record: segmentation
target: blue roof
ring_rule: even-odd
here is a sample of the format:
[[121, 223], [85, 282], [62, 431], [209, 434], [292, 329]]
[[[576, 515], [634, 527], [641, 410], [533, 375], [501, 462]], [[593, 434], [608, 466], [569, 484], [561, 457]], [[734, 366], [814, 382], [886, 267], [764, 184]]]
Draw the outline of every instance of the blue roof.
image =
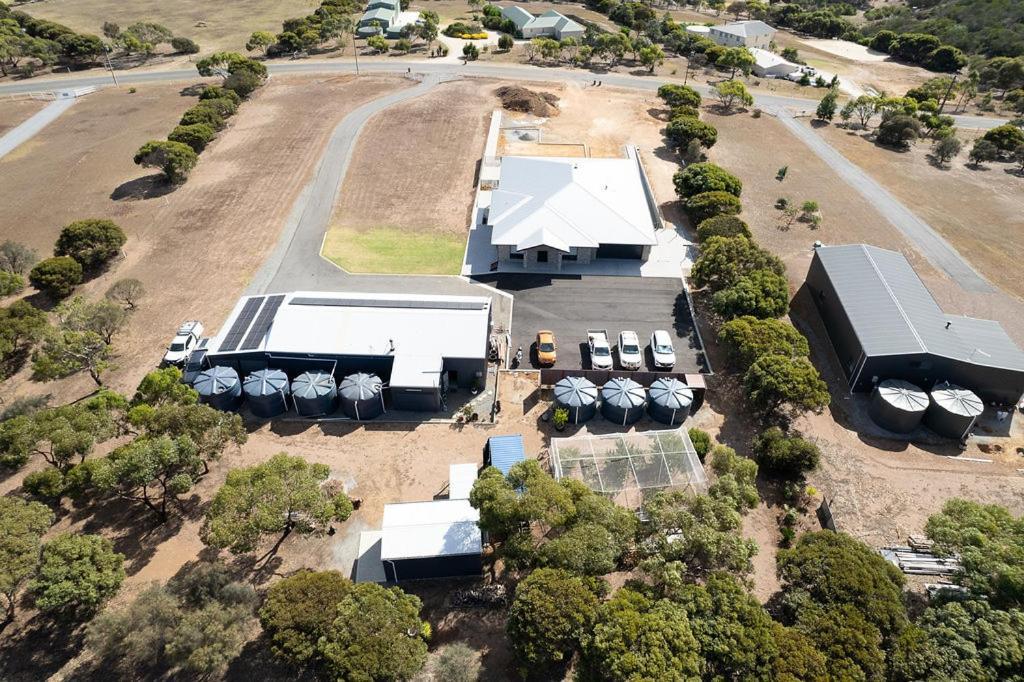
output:
[[515, 464], [526, 459], [525, 451], [521, 435], [494, 436], [488, 439], [489, 463], [503, 473], [501, 474], [507, 475], [511, 467]]

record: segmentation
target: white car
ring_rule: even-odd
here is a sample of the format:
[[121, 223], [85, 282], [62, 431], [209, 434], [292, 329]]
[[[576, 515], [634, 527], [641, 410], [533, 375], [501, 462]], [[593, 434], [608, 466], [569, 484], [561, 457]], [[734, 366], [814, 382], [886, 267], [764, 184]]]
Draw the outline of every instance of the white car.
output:
[[659, 368], [670, 369], [674, 366], [676, 359], [670, 336], [666, 330], [655, 330], [651, 336], [650, 343], [655, 367]]
[[204, 328], [201, 322], [193, 320], [184, 323], [180, 326], [170, 344], [163, 358], [164, 364], [180, 366], [184, 364], [198, 344]]
[[618, 342], [618, 351], [620, 364], [625, 369], [635, 370], [640, 369], [642, 362], [642, 352], [639, 343], [638, 337], [635, 331], [623, 331], [619, 333]]

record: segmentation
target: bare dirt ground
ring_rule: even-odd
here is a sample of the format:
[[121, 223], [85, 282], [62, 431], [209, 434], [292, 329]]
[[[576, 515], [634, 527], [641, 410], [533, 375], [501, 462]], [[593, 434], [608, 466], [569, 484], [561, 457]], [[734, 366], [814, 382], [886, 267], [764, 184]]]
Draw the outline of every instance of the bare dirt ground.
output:
[[[116, 264], [111, 271], [80, 288], [83, 295], [99, 297], [114, 280], [130, 276], [141, 280], [148, 292], [125, 333], [115, 340], [116, 366], [107, 379], [115, 389], [131, 392], [144, 373], [157, 365], [168, 334], [181, 320], [199, 317], [213, 332], [275, 242], [295, 197], [307, 181], [331, 130], [351, 109], [386, 92], [409, 85], [399, 78], [342, 76], [326, 78], [276, 78], [243, 106], [220, 137], [206, 149], [187, 184], [168, 194], [152, 171], [133, 165], [132, 154], [145, 140], [164, 137], [194, 98], [178, 94], [186, 84], [144, 86], [135, 94], [107, 89], [84, 99], [36, 137], [0, 161], [0, 203], [7, 209], [4, 237], [27, 243], [47, 255], [62, 225], [83, 217], [111, 217], [127, 232], [126, 259]], [[23, 373], [3, 385], [4, 395], [49, 391], [71, 399], [93, 390], [90, 380], [79, 376], [50, 386], [32, 384]]]
[[244, 45], [250, 33], [259, 30], [280, 32], [282, 20], [312, 12], [320, 4], [311, 0], [236, 0], [218, 3], [199, 0], [185, 0], [174, 3], [166, 3], [153, 0], [137, 0], [127, 3], [110, 0], [44, 0], [24, 6], [24, 10], [32, 16], [62, 23], [76, 30], [101, 35], [102, 24], [106, 21], [118, 23], [122, 28], [139, 21], [149, 21], [163, 24], [178, 35], [190, 38], [200, 44], [203, 54], [220, 50], [244, 51]]
[[38, 112], [47, 105], [47, 101], [27, 99], [20, 100], [0, 100], [0, 137], [22, 123]]
[[464, 234], [468, 229], [477, 163], [482, 153], [490, 115], [497, 103], [492, 93], [496, 82], [468, 79], [441, 84], [430, 93], [393, 107], [368, 122], [359, 139], [332, 220], [332, 225], [354, 229], [367, 229], [385, 224], [413, 231], [433, 231]]
[[815, 128], [825, 139], [851, 161], [870, 174], [923, 219], [947, 238], [990, 280], [1019, 298], [1024, 298], [1024, 284], [1017, 268], [1024, 258], [1024, 246], [1019, 238], [1020, 228], [1024, 226], [1024, 218], [1021, 213], [1024, 182], [1013, 163], [986, 163], [979, 169], [967, 166], [966, 151], [971, 142], [965, 138], [965, 150], [947, 166], [939, 168], [929, 160], [931, 143], [923, 140], [904, 153], [878, 146], [867, 138], [868, 132], [845, 129], [832, 125]]

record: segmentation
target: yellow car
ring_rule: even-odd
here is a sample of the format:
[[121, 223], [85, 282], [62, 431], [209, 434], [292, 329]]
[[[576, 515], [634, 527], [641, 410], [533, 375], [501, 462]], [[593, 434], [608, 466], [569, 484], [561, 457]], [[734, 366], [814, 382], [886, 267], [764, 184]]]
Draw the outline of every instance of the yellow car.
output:
[[536, 344], [538, 364], [545, 365], [553, 365], [556, 361], [556, 352], [557, 346], [553, 332], [545, 330], [537, 332]]

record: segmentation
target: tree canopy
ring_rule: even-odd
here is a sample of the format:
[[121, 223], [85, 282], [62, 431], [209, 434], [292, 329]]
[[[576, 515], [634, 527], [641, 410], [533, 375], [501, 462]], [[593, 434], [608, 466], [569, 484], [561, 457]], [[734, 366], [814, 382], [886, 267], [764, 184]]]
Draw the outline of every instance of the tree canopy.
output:
[[683, 170], [676, 173], [673, 178], [678, 196], [683, 199], [705, 192], [716, 191], [724, 191], [739, 198], [742, 190], [742, 183], [738, 178], [719, 166], [708, 162], [688, 164]]
[[761, 319], [751, 316], [743, 316], [728, 321], [720, 326], [718, 340], [724, 347], [729, 361], [739, 370], [744, 372], [761, 356], [773, 354], [790, 358], [807, 357], [809, 353], [809, 346], [806, 338], [792, 325], [782, 320], [774, 319]]
[[304, 570], [274, 583], [268, 591], [266, 599], [259, 612], [260, 623], [270, 639], [272, 651], [278, 656], [300, 666], [318, 660], [318, 648], [321, 638], [325, 637], [337, 616], [337, 607], [352, 588], [352, 582], [337, 571], [312, 571]]
[[73, 222], [62, 228], [57, 240], [54, 252], [55, 256], [68, 256], [75, 259], [85, 271], [100, 269], [117, 255], [126, 241], [126, 236], [123, 230], [113, 221], [105, 219], [88, 219]]
[[744, 376], [744, 388], [748, 401], [757, 411], [766, 416], [809, 411], [818, 412], [825, 408], [831, 400], [827, 385], [821, 378], [813, 364], [805, 357], [794, 358], [771, 354], [760, 356], [750, 367]]
[[727, 319], [743, 316], [752, 316], [758, 318], [779, 318], [789, 310], [789, 290], [786, 278], [770, 270], [759, 269], [742, 276], [732, 285], [715, 293], [712, 299], [712, 305], [716, 313]]
[[786, 268], [777, 257], [761, 248], [752, 241], [742, 236], [734, 237], [711, 237], [703, 244], [700, 255], [696, 260], [691, 271], [691, 278], [696, 287], [707, 287], [715, 292], [733, 285], [742, 277], [757, 270], [768, 270], [780, 275], [784, 274]]
[[37, 607], [42, 611], [67, 613], [79, 617], [88, 617], [95, 613], [103, 603], [116, 593], [125, 577], [124, 555], [114, 552], [111, 541], [99, 535], [64, 533], [43, 545], [38, 572], [29, 585]]
[[0, 497], [0, 594], [3, 598], [4, 619], [0, 629], [13, 619], [19, 591], [28, 579], [34, 575], [40, 559], [42, 535], [48, 530], [54, 519], [53, 512], [46, 506], [37, 502], [26, 502], [18, 497]]

